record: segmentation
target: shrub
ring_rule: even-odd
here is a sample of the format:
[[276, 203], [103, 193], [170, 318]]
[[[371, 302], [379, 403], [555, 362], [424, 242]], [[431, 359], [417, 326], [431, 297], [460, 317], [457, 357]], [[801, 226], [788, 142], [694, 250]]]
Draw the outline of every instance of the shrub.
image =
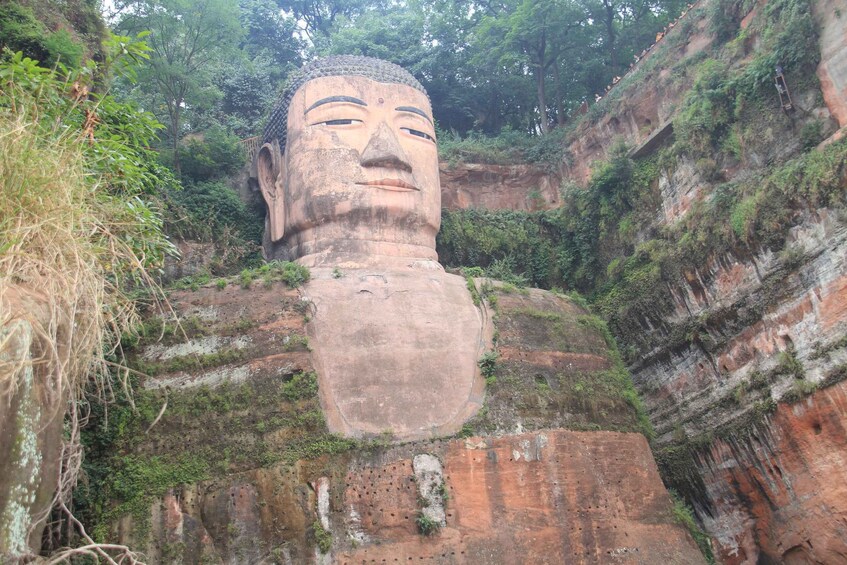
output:
[[561, 161], [564, 153], [566, 130], [560, 127], [547, 134], [539, 136], [533, 136], [505, 127], [497, 136], [486, 136], [473, 131], [464, 138], [447, 132], [439, 132], [438, 137], [439, 160], [453, 164], [462, 162], [504, 165], [529, 162], [552, 167]]
[[[38, 322], [35, 332], [65, 354], [34, 360], [52, 380], [44, 385], [69, 405], [62, 450], [67, 458], [62, 460], [62, 503], [67, 501], [64, 487], [74, 485], [79, 467], [79, 409], [89, 397], [111, 398], [122, 386], [111, 386], [109, 368], [119, 361], [119, 335], [129, 333], [137, 318], [129, 292], [151, 282], [144, 269], [157, 266], [170, 247], [162, 234], [162, 222], [149, 202], [148, 188], [161, 183], [146, 143], [156, 126], [148, 115], [106, 96], [86, 99], [71, 89], [85, 83], [86, 74], [71, 71], [68, 80], [19, 53], [0, 63], [0, 187], [0, 298], [8, 296], [9, 289], [20, 286], [34, 294], [53, 318]], [[179, 478], [156, 467], [145, 477], [135, 472], [119, 487], [130, 489], [148, 478], [163, 482]], [[0, 388], [18, 386], [6, 377], [13, 373], [0, 369]], [[96, 128], [86, 121], [86, 115], [99, 118]], [[6, 319], [6, 304], [0, 306]]]
[[4, 4], [3, 8], [0, 12], [0, 48], [4, 47], [13, 52], [20, 51], [26, 56], [39, 61], [43, 67], [52, 67], [58, 62], [75, 69], [81, 66], [85, 48], [83, 44], [73, 38], [71, 34], [64, 28], [51, 33], [29, 8], [14, 2], [9, 2]]
[[694, 539], [706, 560], [710, 564], [716, 563], [708, 535], [700, 528], [695, 519], [693, 512], [683, 498], [672, 490], [670, 492], [673, 504], [673, 514], [678, 523], [686, 527]]
[[46, 34], [46, 30], [41, 22], [37, 20], [31, 10], [14, 2], [7, 2], [0, 12], [0, 46], [5, 47], [12, 51], [22, 51], [24, 55], [40, 61], [46, 66], [50, 65], [49, 56], [43, 44], [43, 39]]
[[823, 140], [823, 122], [819, 119], [814, 119], [804, 124], [801, 130], [800, 137], [801, 146], [803, 150], [808, 150], [813, 148]]
[[487, 384], [492, 385], [496, 380], [496, 372], [498, 355], [496, 351], [490, 351], [483, 354], [483, 355], [478, 362], [482, 374], [485, 379]]
[[48, 64], [59, 62], [71, 68], [77, 68], [81, 65], [84, 52], [83, 45], [75, 41], [67, 30], [61, 29], [53, 33], [48, 34], [43, 41], [43, 45], [49, 56], [46, 62]]
[[168, 232], [181, 237], [215, 241], [227, 229], [248, 241], [260, 242], [263, 227], [257, 216], [249, 211], [244, 203], [235, 191], [221, 181], [207, 181], [209, 182], [186, 183], [182, 190], [169, 191], [169, 207]]
[[323, 527], [319, 520], [316, 520], [312, 525], [312, 531], [314, 535], [315, 542], [322, 554], [325, 554], [329, 552], [332, 546], [332, 534], [325, 529]]
[[317, 395], [318, 389], [317, 375], [313, 372], [306, 373], [302, 372], [297, 372], [291, 379], [282, 385], [282, 396], [288, 400], [292, 401], [313, 398]]
[[416, 524], [419, 532], [425, 536], [431, 536], [435, 534], [439, 531], [441, 526], [439, 522], [427, 516], [423, 511], [419, 511], [416, 518]]
[[192, 137], [184, 142], [179, 148], [181, 171], [184, 179], [195, 182], [201, 182], [220, 178], [235, 172], [246, 164], [246, 155], [238, 137], [219, 127], [213, 127], [196, 137]]

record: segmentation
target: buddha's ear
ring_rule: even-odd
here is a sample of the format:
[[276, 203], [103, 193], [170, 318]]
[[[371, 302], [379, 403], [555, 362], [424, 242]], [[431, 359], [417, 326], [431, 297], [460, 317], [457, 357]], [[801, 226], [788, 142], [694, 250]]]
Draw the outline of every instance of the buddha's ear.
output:
[[284, 188], [281, 176], [281, 164], [282, 158], [277, 141], [263, 144], [258, 154], [256, 163], [258, 184], [268, 208], [268, 223], [271, 242], [277, 242], [283, 238], [285, 230]]

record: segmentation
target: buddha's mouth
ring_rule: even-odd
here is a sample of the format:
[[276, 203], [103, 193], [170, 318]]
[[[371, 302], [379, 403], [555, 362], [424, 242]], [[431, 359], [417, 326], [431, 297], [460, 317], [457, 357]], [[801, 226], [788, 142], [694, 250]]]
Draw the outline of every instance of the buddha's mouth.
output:
[[405, 181], [395, 178], [385, 178], [363, 182], [357, 182], [358, 185], [373, 186], [384, 190], [404, 192], [411, 191], [419, 191], [420, 189], [413, 185], [412, 185]]

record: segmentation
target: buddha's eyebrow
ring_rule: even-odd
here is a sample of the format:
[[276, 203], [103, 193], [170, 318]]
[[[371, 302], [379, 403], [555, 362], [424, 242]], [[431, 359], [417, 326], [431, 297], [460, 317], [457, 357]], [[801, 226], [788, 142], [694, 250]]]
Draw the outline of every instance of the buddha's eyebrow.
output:
[[359, 105], [363, 106], [367, 106], [367, 103], [359, 99], [353, 97], [340, 95], [341, 96], [332, 96], [325, 98], [321, 99], [314, 103], [307, 109], [305, 110], [304, 114], [314, 109], [319, 106], [330, 103], [337, 102], [345, 102]]
[[432, 120], [427, 114], [427, 113], [420, 109], [415, 107], [407, 106], [401, 106], [396, 108], [395, 107], [395, 111], [410, 112], [419, 115], [423, 117], [432, 124]]

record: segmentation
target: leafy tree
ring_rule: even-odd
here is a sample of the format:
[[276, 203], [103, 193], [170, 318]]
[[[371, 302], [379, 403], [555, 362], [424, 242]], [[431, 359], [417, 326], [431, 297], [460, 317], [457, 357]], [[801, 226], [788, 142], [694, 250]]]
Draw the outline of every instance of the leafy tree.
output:
[[244, 151], [237, 137], [217, 126], [205, 131], [202, 137], [194, 137], [186, 141], [180, 148], [183, 178], [187, 180], [199, 182], [232, 174], [242, 166], [245, 160]]
[[478, 57], [495, 57], [499, 64], [531, 75], [535, 81], [540, 130], [546, 134], [549, 130], [547, 84], [547, 74], [552, 69], [558, 74], [560, 57], [569, 49], [577, 46], [572, 40], [578, 36], [572, 32], [583, 26], [587, 17], [580, 6], [567, 0], [521, 0], [510, 5], [503, 5], [503, 11], [487, 16], [480, 22], [479, 35], [486, 48]]
[[183, 118], [186, 108], [206, 102], [211, 93], [209, 75], [213, 62], [229, 56], [234, 52], [242, 33], [237, 6], [228, 0], [131, 0], [122, 5], [123, 12], [117, 28], [130, 34], [147, 30], [151, 32], [147, 40], [151, 50], [149, 62], [139, 74], [144, 89], [154, 89], [153, 95], [163, 104], [165, 121], [175, 157], [174, 168], [179, 173], [179, 142], [183, 132]]
[[388, 3], [364, 0], [277, 0], [279, 7], [287, 12], [292, 13], [295, 19], [303, 24], [303, 30], [311, 42], [330, 37], [334, 29], [337, 19], [344, 17], [352, 19], [361, 14], [369, 8], [386, 8]]
[[295, 19], [283, 13], [275, 0], [239, 0], [239, 19], [245, 33], [240, 46], [247, 58], [254, 59], [262, 55], [270, 60], [269, 69], [286, 75], [285, 66], [299, 67], [301, 62], [301, 54], [305, 48], [304, 43], [296, 37], [297, 23]]

